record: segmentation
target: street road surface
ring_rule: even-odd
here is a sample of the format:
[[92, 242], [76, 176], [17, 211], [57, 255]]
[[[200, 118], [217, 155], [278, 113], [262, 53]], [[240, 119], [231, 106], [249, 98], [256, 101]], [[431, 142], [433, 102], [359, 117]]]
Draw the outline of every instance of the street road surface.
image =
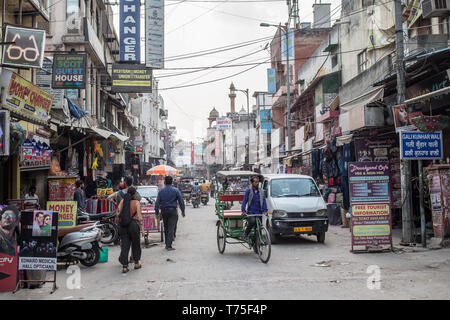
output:
[[51, 288], [50, 282], [40, 289], [23, 289], [16, 293], [0, 293], [0, 299], [62, 299], [66, 300], [91, 299], [148, 299], [152, 300], [183, 299], [244, 299], [248, 300], [257, 299], [389, 299], [450, 299], [450, 249], [428, 250], [399, 247], [399, 230], [394, 230], [394, 246], [400, 250], [395, 253], [350, 254], [350, 229], [343, 229], [338, 226], [331, 226], [326, 236], [325, 244], [318, 244], [315, 236], [287, 239], [281, 243], [272, 246], [272, 255], [268, 264], [263, 264], [256, 254], [240, 245], [227, 245], [224, 254], [218, 253], [216, 238], [216, 216], [214, 212], [214, 204], [211, 200], [208, 205], [195, 209], [191, 205], [187, 205], [186, 218], [179, 217], [177, 238], [174, 243], [175, 251], [167, 252], [156, 233], [151, 235], [151, 247], [143, 248], [142, 258], [143, 268], [135, 271], [132, 264], [129, 273], [123, 275], [118, 260], [120, 248], [116, 246], [109, 246], [109, 261], [89, 268], [79, 265], [81, 289], [73, 289], [72, 274], [67, 274], [65, 269], [58, 271], [57, 277], [58, 289], [54, 294], [50, 294]]

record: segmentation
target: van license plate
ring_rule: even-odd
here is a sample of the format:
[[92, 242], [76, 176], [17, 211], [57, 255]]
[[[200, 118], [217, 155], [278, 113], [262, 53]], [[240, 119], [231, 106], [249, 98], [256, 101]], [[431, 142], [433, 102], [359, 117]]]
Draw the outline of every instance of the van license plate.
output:
[[294, 227], [294, 232], [299, 232], [312, 231], [312, 227], [296, 227], [295, 229]]

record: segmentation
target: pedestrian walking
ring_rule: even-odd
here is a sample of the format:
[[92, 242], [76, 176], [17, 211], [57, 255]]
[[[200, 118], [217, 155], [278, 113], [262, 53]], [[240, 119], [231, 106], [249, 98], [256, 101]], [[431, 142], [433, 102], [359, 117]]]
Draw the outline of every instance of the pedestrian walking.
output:
[[76, 183], [76, 191], [75, 191], [73, 196], [73, 200], [77, 202], [77, 208], [83, 210], [83, 211], [86, 210], [86, 197], [84, 189], [84, 182], [80, 180], [77, 180]]
[[118, 211], [116, 215], [115, 222], [119, 224], [119, 232], [121, 239], [121, 251], [119, 261], [122, 265], [123, 269], [122, 272], [125, 273], [129, 271], [128, 266], [129, 262], [128, 257], [131, 245], [132, 251], [132, 258], [135, 265], [133, 269], [140, 269], [142, 266], [140, 262], [141, 256], [140, 234], [144, 232], [143, 229], [142, 217], [140, 203], [135, 197], [136, 193], [136, 189], [133, 187], [128, 187], [127, 192], [121, 201], [120, 200]]
[[166, 250], [170, 251], [176, 249], [172, 247], [173, 240], [178, 219], [177, 204], [179, 204], [181, 211], [182, 216], [185, 217], [185, 206], [183, 197], [179, 189], [172, 186], [173, 178], [169, 176], [165, 176], [165, 187], [159, 191], [155, 205], [155, 212], [158, 216], [161, 210], [164, 225], [165, 237]]

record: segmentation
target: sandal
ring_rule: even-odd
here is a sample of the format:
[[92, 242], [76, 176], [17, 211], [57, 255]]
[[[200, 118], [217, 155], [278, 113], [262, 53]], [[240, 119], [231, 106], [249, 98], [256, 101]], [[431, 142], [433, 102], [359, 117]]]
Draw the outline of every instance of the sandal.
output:
[[138, 264], [135, 264], [134, 268], [135, 270], [138, 269], [142, 268], [142, 264], [140, 263], [136, 263]]
[[127, 266], [123, 266], [123, 268], [122, 273], [126, 273], [130, 271], [129, 270]]

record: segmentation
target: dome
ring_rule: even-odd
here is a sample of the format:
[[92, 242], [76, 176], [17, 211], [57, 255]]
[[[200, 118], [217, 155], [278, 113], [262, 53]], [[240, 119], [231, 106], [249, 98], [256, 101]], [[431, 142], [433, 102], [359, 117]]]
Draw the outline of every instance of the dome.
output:
[[209, 116], [211, 118], [215, 118], [219, 117], [219, 112], [214, 108], [213, 108], [210, 113]]
[[240, 115], [247, 115], [247, 112], [244, 108], [243, 106], [242, 108], [239, 112]]

